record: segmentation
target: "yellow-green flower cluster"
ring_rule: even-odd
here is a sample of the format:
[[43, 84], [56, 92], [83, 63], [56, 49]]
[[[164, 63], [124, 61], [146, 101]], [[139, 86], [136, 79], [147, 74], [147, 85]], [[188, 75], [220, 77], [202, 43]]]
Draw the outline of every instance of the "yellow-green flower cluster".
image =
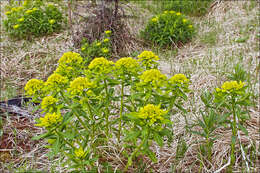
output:
[[78, 63], [78, 64], [82, 63], [83, 59], [80, 55], [80, 54], [73, 52], [67, 52], [63, 54], [63, 56], [59, 59], [58, 63], [61, 64], [65, 64]]
[[104, 43], [109, 42], [109, 40], [111, 39], [107, 38], [103, 40]]
[[107, 53], [109, 52], [109, 49], [107, 48], [102, 48], [102, 52], [106, 54]]
[[20, 26], [21, 25], [17, 24], [13, 26], [13, 29], [16, 29], [20, 27]]
[[139, 63], [134, 59], [131, 57], [123, 57], [125, 58], [120, 58], [115, 64], [115, 70], [119, 73], [136, 73], [139, 67]]
[[138, 56], [138, 61], [142, 61], [151, 60], [158, 61], [159, 59], [160, 58], [151, 51], [144, 51], [139, 55]]
[[169, 81], [171, 82], [169, 83], [176, 84], [185, 84], [189, 83], [189, 79], [187, 79], [187, 77], [183, 74], [178, 74], [174, 75], [173, 77], [171, 77]]
[[216, 88], [217, 93], [218, 92], [221, 92], [226, 93], [226, 92], [230, 93], [231, 92], [235, 92], [240, 90], [244, 87], [245, 83], [246, 82], [238, 81], [240, 82], [234, 81], [227, 81], [221, 86], [221, 90], [220, 88]]
[[140, 77], [141, 81], [142, 82], [140, 83], [145, 85], [151, 83], [153, 87], [158, 88], [163, 86], [167, 78], [165, 75], [160, 72], [160, 70], [156, 69], [152, 69], [150, 70], [144, 71], [142, 75]]
[[55, 23], [56, 21], [54, 19], [50, 19], [52, 20], [49, 20], [49, 22], [51, 25]]
[[104, 32], [106, 33], [105, 34], [109, 35], [113, 32], [109, 30], [108, 30]]
[[68, 79], [65, 77], [59, 74], [55, 73], [52, 73], [54, 74], [50, 75], [44, 85], [48, 87], [49, 89], [56, 90], [61, 87], [67, 84], [68, 83]]
[[158, 106], [151, 104], [149, 104], [140, 109], [139, 113], [138, 111], [138, 116], [139, 118], [148, 120], [148, 124], [149, 126], [153, 125], [156, 121], [164, 120], [164, 115], [167, 114], [167, 111], [162, 110], [158, 104]]
[[35, 95], [36, 94], [41, 91], [41, 90], [43, 87], [44, 82], [41, 80], [36, 79], [33, 79], [29, 80], [25, 86], [26, 95], [27, 94], [31, 96]]
[[87, 153], [86, 154], [81, 146], [80, 148], [75, 150], [74, 153], [76, 156], [76, 157], [80, 158], [84, 158], [85, 157]]
[[138, 56], [138, 61], [142, 63], [142, 65], [146, 67], [146, 69], [156, 68], [155, 67], [155, 66], [153, 67], [151, 66], [159, 64], [156, 61], [160, 60], [158, 59], [160, 58], [151, 51], [144, 51], [139, 55]]
[[[68, 89], [72, 95], [82, 95], [83, 91], [85, 91], [90, 88], [94, 88], [95, 86], [96, 85], [92, 82], [90, 82], [88, 78], [84, 77], [79, 77], [75, 79], [70, 83], [70, 88]], [[87, 92], [91, 92], [90, 90]]]
[[113, 68], [114, 63], [111, 61], [109, 61], [103, 57], [99, 57], [101, 58], [96, 58], [93, 60], [91, 62], [88, 67], [90, 71], [94, 72], [95, 73], [102, 74], [106, 74], [111, 72]]
[[52, 96], [47, 96], [45, 97], [44, 97], [41, 103], [41, 108], [44, 109], [45, 109], [56, 104], [58, 101], [58, 99], [57, 99]]
[[157, 22], [159, 18], [157, 17], [155, 17], [150, 20], [153, 22]]
[[35, 126], [44, 127], [49, 127], [58, 123], [62, 121], [63, 118], [62, 118], [61, 114], [53, 113], [47, 113], [45, 116], [40, 118], [40, 123], [36, 124], [35, 125]]

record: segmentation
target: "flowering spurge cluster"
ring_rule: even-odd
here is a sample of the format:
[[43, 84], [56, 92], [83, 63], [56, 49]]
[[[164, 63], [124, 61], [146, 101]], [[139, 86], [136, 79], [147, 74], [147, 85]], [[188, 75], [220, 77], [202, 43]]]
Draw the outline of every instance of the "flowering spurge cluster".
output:
[[91, 61], [96, 57], [103, 57], [108, 58], [110, 57], [112, 52], [111, 47], [111, 37], [112, 31], [108, 30], [106, 31], [104, 31], [104, 38], [100, 40], [96, 40], [91, 43], [90, 43], [85, 39], [82, 40], [81, 53], [82, 56], [87, 58], [89, 63]]
[[141, 33], [142, 37], [145, 39], [161, 46], [167, 47], [168, 46], [175, 45], [175, 46], [181, 43], [185, 43], [189, 41], [195, 33], [194, 27], [191, 22], [191, 21], [187, 19], [184, 15], [179, 12], [171, 11], [164, 11], [163, 13], [155, 16], [150, 19], [146, 27]]
[[114, 62], [108, 60], [104, 57], [98, 57], [93, 59], [87, 66], [84, 59], [78, 54], [74, 52], [67, 52], [60, 58], [58, 67], [49, 77], [45, 82], [37, 79], [32, 79], [25, 85], [25, 90], [28, 95], [33, 96], [34, 100], [40, 102], [40, 107], [45, 115], [37, 121], [37, 125], [45, 128], [48, 132], [34, 139], [45, 138], [51, 142], [48, 147], [52, 149], [51, 152], [53, 156], [59, 153], [64, 153], [64, 156], [73, 162], [72, 167], [79, 170], [94, 168], [96, 164], [95, 161], [105, 153], [98, 146], [107, 144], [115, 136], [117, 140], [117, 143], [129, 149], [124, 151], [130, 152], [127, 165], [125, 167], [126, 171], [136, 156], [143, 154], [156, 161], [155, 155], [150, 148], [150, 146], [154, 140], [158, 145], [163, 146], [165, 135], [170, 141], [172, 134], [170, 116], [173, 112], [172, 107], [180, 108], [182, 106], [180, 101], [185, 99], [185, 95], [188, 91], [189, 80], [182, 74], [177, 74], [170, 78], [168, 78], [157, 69], [157, 65], [158, 56], [150, 51], [144, 51], [135, 59], [131, 57], [124, 57]]
[[10, 7], [9, 6], [9, 11], [5, 12], [7, 19], [3, 20], [4, 25], [5, 29], [10, 36], [18, 38], [28, 38], [32, 36], [32, 35], [37, 36], [39, 36], [52, 33], [60, 30], [62, 26], [62, 24], [64, 20], [62, 14], [58, 8], [53, 4], [46, 4], [42, 2], [44, 1], [34, 0], [36, 1], [29, 0], [25, 0], [22, 6]]

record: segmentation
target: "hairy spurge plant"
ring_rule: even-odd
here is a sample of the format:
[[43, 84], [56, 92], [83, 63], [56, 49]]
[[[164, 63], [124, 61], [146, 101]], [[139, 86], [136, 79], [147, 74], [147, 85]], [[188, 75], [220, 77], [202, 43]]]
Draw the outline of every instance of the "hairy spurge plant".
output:
[[106, 145], [112, 141], [116, 141], [115, 146], [119, 147], [121, 145], [127, 149], [123, 152], [128, 159], [125, 170], [129, 168], [140, 154], [148, 156], [154, 163], [157, 159], [151, 148], [154, 141], [162, 147], [166, 136], [170, 142], [172, 135], [170, 115], [173, 114], [172, 108], [182, 108], [182, 101], [186, 99], [186, 94], [188, 90], [189, 81], [184, 74], [177, 74], [169, 79], [157, 69], [157, 61], [159, 58], [153, 52], [145, 51], [138, 56], [138, 60], [131, 57], [124, 57], [115, 62], [110, 61], [103, 57], [94, 58], [87, 66], [87, 60], [78, 54], [73, 52], [67, 52], [59, 59], [59, 65], [54, 73], [45, 82], [40, 80], [34, 79], [30, 80], [25, 87], [26, 94], [33, 96], [36, 101], [41, 102], [40, 106], [45, 115], [37, 120], [37, 125], [45, 128], [47, 132], [34, 139], [44, 138], [51, 142], [48, 146], [51, 150], [50, 155], [54, 156], [60, 153], [62, 159], [64, 156], [68, 160], [63, 164], [69, 164], [71, 168], [82, 171], [94, 169], [96, 160], [104, 155], [104, 151], [99, 146]]
[[183, 44], [189, 41], [195, 33], [195, 29], [190, 20], [189, 20], [183, 15], [179, 12], [173, 11], [166, 11], [161, 14], [155, 16], [150, 19], [146, 27], [142, 32], [141, 30], [141, 36], [146, 40], [163, 47], [171, 46], [173, 45], [178, 46], [180, 43]]
[[33, 35], [34, 36], [41, 36], [46, 34], [50, 34], [60, 30], [64, 21], [61, 11], [53, 4], [47, 4], [42, 1], [38, 0], [34, 1], [29, 0], [25, 0], [21, 6], [8, 7], [9, 10], [5, 12], [7, 18], [3, 22], [5, 29], [10, 36], [14, 38], [14, 37], [19, 38], [29, 38]]

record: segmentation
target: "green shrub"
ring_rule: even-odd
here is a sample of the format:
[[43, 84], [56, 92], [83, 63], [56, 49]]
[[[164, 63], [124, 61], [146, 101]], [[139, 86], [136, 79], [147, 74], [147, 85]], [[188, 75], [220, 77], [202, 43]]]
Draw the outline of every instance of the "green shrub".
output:
[[33, 100], [40, 102], [41, 109], [45, 112], [44, 116], [37, 120], [36, 126], [44, 127], [46, 129], [45, 133], [33, 139], [45, 138], [49, 142], [50, 155], [54, 156], [58, 156], [71, 168], [82, 172], [95, 169], [96, 161], [104, 159], [105, 153], [109, 153], [110, 149], [102, 146], [114, 145], [113, 147], [124, 146], [123, 155], [128, 158], [124, 173], [137, 160], [137, 156], [142, 155], [148, 156], [152, 161], [157, 162], [156, 154], [151, 150], [151, 146], [156, 142], [159, 146], [163, 146], [165, 139], [172, 140], [172, 123], [170, 119], [170, 115], [176, 113], [176, 109], [182, 109], [183, 101], [187, 99], [186, 93], [190, 91], [188, 88], [190, 83], [184, 74], [177, 74], [170, 78], [160, 72], [157, 68], [159, 58], [150, 51], [144, 51], [136, 59], [129, 57], [122, 58], [115, 62], [109, 61], [103, 57], [96, 58], [90, 62], [88, 66], [84, 65], [84, 60], [78, 53], [70, 52], [65, 53], [60, 59], [58, 68], [45, 82], [37, 79], [32, 79], [26, 84], [25, 89], [28, 95], [33, 96]]
[[151, 18], [148, 23], [146, 27], [142, 32], [141, 30], [141, 35], [144, 39], [152, 42], [159, 45], [160, 46], [166, 46], [177, 45], [181, 43], [185, 43], [192, 39], [193, 34], [194, 36], [195, 31], [194, 27], [191, 22], [183, 16], [180, 12], [170, 11], [166, 11], [163, 13], [158, 15]]
[[110, 37], [112, 33], [110, 30], [106, 30], [108, 31], [105, 31], [105, 35], [104, 39], [100, 40], [95, 40], [94, 42], [90, 43], [86, 42], [88, 41], [84, 39], [82, 41], [81, 52], [82, 58], [83, 56], [85, 60], [86, 58], [87, 64], [96, 57], [104, 57], [108, 58], [111, 57], [112, 52], [111, 51]]
[[212, 0], [198, 0], [194, 1], [188, 0], [165, 0], [167, 1], [162, 1], [161, 10], [173, 10], [184, 13], [185, 14], [195, 16], [200, 16], [204, 15], [208, 12], [208, 8]]
[[41, 36], [47, 34], [51, 34], [51, 33], [59, 31], [61, 29], [64, 19], [60, 10], [53, 4], [46, 4], [41, 1], [27, 1], [24, 1], [23, 6], [9, 7], [6, 8], [10, 10], [5, 12], [5, 13], [7, 17], [3, 22], [6, 31], [11, 37], [20, 38], [18, 39], [25, 38], [29, 38], [32, 36]]

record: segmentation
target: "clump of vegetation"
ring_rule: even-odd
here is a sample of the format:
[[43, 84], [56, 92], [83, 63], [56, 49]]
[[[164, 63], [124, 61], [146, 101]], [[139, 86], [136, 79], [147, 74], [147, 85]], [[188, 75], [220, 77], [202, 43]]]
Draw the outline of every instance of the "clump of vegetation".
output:
[[35, 1], [25, 0], [21, 6], [13, 6], [7, 7], [8, 11], [5, 12], [7, 18], [3, 22], [6, 31], [11, 37], [20, 39], [24, 38], [27, 39], [32, 37], [30, 36], [40, 36], [53, 33], [58, 31], [62, 28], [62, 24], [64, 20], [62, 13], [58, 8], [58, 7], [51, 3], [47, 4], [39, 0]]
[[142, 32], [141, 30], [141, 35], [144, 39], [156, 44], [160, 46], [170, 46], [174, 45], [177, 46], [184, 43], [188, 42], [192, 37], [195, 33], [195, 31], [194, 26], [193, 26], [191, 21], [184, 17], [180, 12], [170, 11], [164, 11], [163, 13], [155, 16], [150, 19], [146, 27]]
[[67, 157], [65, 164], [70, 165], [70, 168], [83, 171], [95, 169], [95, 163], [97, 159], [102, 160], [104, 155], [108, 151], [100, 146], [111, 144], [124, 147], [124, 154], [128, 160], [124, 170], [127, 171], [130, 166], [132, 166], [138, 156], [143, 155], [147, 156], [156, 163], [157, 159], [155, 153], [150, 149], [155, 141], [159, 146], [163, 146], [165, 138], [171, 141], [173, 132], [171, 126], [170, 115], [174, 114], [173, 109], [182, 108], [182, 103], [187, 98], [186, 94], [188, 91], [189, 81], [184, 74], [177, 74], [170, 78], [168, 78], [157, 69], [159, 58], [153, 52], [145, 51], [138, 56], [138, 60], [130, 57], [122, 58], [115, 62], [110, 61], [103, 57], [96, 58], [90, 62], [89, 66], [84, 66], [84, 61], [80, 54], [72, 52], [67, 52], [60, 58], [57, 70], [48, 78], [46, 82], [37, 79], [33, 79], [28, 82], [25, 87], [26, 93], [32, 97], [35, 102], [40, 102], [41, 108], [46, 114], [38, 120], [36, 126], [43, 127], [48, 131], [34, 139], [45, 138], [49, 143], [50, 155], [55, 156], [62, 152], [61, 158]]
[[82, 57], [84, 57], [84, 59], [87, 59], [87, 63], [88, 63], [94, 59], [96, 57], [103, 57], [107, 58], [111, 57], [111, 52], [112, 54], [111, 47], [111, 43], [110, 37], [112, 33], [112, 31], [109, 30], [105, 31], [105, 35], [103, 39], [101, 40], [96, 40], [89, 44], [85, 38], [82, 40], [81, 53]]

